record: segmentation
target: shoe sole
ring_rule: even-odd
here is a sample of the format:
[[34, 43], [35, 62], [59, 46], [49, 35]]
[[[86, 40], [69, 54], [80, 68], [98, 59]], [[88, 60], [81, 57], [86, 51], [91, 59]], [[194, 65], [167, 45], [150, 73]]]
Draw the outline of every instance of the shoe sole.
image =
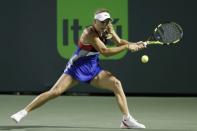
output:
[[144, 127], [129, 127], [126, 123], [122, 122], [121, 123], [120, 128], [123, 129], [145, 129], [147, 127], [142, 128]]

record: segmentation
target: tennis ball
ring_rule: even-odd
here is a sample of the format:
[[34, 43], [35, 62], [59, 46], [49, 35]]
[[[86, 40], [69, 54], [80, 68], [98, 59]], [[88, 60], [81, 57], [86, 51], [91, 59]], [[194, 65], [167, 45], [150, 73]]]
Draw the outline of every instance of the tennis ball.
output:
[[143, 63], [147, 63], [149, 61], [149, 57], [147, 55], [143, 55], [141, 58], [141, 62]]

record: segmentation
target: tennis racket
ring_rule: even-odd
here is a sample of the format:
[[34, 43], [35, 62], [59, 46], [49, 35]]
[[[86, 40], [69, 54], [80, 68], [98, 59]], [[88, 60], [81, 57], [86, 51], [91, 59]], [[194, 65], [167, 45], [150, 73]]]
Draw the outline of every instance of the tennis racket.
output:
[[155, 28], [155, 29], [153, 33], [148, 39], [148, 40], [143, 43], [146, 45], [157, 44], [162, 45], [167, 44], [165, 45], [174, 44], [178, 42], [182, 39], [183, 35], [183, 31], [180, 25], [174, 22], [164, 22], [166, 23], [160, 24]]

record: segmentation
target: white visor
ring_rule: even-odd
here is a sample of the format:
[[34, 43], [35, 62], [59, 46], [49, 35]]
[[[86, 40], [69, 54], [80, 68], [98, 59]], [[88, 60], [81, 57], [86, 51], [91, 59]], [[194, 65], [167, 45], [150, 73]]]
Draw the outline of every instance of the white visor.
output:
[[110, 14], [106, 12], [100, 12], [102, 13], [95, 14], [94, 19], [96, 19], [100, 21], [103, 21], [107, 19], [111, 19]]

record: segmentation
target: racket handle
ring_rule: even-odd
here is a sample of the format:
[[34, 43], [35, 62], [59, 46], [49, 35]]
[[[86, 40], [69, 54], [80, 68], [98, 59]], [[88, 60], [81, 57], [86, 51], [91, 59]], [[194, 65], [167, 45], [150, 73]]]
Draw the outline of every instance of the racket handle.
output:
[[159, 41], [147, 41], [143, 42], [146, 43], [143, 45], [155, 44], [155, 45], [160, 44], [158, 45], [163, 45], [163, 43]]
[[145, 47], [146, 45], [147, 47], [148, 43], [147, 40], [146, 42], [143, 42]]

